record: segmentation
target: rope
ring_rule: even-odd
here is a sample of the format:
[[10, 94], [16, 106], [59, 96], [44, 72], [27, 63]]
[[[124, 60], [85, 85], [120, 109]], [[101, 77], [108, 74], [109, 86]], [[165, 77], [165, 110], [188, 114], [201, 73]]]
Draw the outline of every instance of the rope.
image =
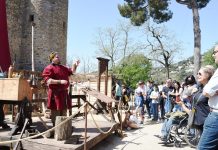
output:
[[116, 123], [113, 124], [107, 132], [106, 130], [106, 132], [101, 129], [96, 122], [91, 111], [90, 112], [91, 116], [95, 125], [99, 131], [100, 133], [107, 134], [111, 132], [113, 128]]
[[[93, 108], [92, 107], [88, 109], [87, 113], [90, 112], [92, 119], [95, 125], [99, 132], [103, 134], [107, 134], [111, 132], [113, 128], [116, 123], [113, 124], [108, 131], [104, 132], [106, 131], [104, 131], [100, 128], [95, 120], [91, 111]], [[87, 87], [86, 87], [86, 89], [91, 89]], [[89, 97], [89, 102], [90, 100], [90, 95]], [[119, 108], [118, 107], [118, 109], [119, 109]]]
[[80, 110], [88, 103], [84, 103], [80, 108], [65, 120], [60, 123], [57, 125], [56, 124], [53, 128], [46, 130], [46, 131], [33, 136], [31, 136], [21, 139], [6, 141], [4, 141], [0, 142], [0, 144], [7, 144], [17, 142], [26, 140], [38, 137], [47, 133], [54, 130], [55, 129], [65, 123], [71, 119], [76, 115], [80, 112], [78, 111], [82, 111]]

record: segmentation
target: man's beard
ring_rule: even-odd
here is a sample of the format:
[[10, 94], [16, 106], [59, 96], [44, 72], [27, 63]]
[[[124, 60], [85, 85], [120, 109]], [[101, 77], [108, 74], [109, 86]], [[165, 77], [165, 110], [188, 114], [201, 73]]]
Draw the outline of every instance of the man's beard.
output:
[[60, 65], [62, 63], [59, 61], [57, 62], [51, 62], [56, 65]]

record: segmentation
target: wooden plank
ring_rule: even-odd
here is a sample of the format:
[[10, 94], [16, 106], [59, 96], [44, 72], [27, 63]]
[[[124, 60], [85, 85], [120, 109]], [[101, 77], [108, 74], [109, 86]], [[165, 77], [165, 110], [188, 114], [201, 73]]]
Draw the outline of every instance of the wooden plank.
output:
[[[24, 149], [41, 150], [41, 149], [46, 150], [72, 150], [83, 150], [84, 148], [84, 143], [85, 139], [80, 137], [84, 136], [85, 128], [84, 129], [85, 124], [85, 120], [80, 118], [77, 118], [72, 120], [72, 125], [74, 126], [73, 133], [70, 139], [68, 141], [67, 139], [67, 144], [65, 144], [65, 141], [57, 141], [54, 139], [50, 138], [46, 139], [42, 138], [33, 139], [22, 141], [23, 147]], [[90, 115], [88, 115], [87, 128], [87, 134], [88, 138], [87, 139], [87, 149], [90, 149], [108, 136], [115, 130], [117, 129], [118, 125], [111, 122], [103, 121], [102, 120], [98, 115], [94, 115], [95, 120], [99, 127], [105, 132], [109, 130], [112, 125], [114, 125], [112, 130], [106, 134], [100, 133], [98, 129], [96, 127], [92, 119], [90, 119]], [[75, 136], [79, 137], [79, 143], [74, 143], [76, 142], [72, 140]], [[39, 127], [40, 128], [41, 127], [37, 125], [37, 127]]]
[[106, 95], [99, 92], [93, 89], [87, 88], [81, 88], [82, 91], [100, 100], [103, 102], [108, 103], [115, 102], [115, 100], [110, 97], [106, 96]]

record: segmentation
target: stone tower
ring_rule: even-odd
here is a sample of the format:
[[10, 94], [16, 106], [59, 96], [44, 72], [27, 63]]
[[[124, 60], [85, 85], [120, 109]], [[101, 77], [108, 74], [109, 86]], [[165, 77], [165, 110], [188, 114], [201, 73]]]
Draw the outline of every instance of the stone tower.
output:
[[34, 31], [33, 41], [35, 64], [35, 71], [42, 71], [45, 66], [49, 64], [48, 56], [50, 52], [54, 51], [58, 52], [61, 58], [62, 64], [66, 64], [66, 58], [67, 36], [67, 31], [68, 9], [68, 0], [6, 0], [7, 19], [8, 27], [9, 43], [10, 51], [12, 62], [15, 61], [15, 67], [18, 69], [22, 69], [31, 70], [32, 64], [32, 22], [35, 22]]

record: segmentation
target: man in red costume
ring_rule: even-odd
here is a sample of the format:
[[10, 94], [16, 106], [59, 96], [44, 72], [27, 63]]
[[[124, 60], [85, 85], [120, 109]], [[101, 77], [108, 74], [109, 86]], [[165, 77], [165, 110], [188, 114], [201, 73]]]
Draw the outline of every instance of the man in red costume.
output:
[[56, 115], [57, 116], [66, 116], [67, 112], [67, 108], [68, 109], [72, 108], [72, 103], [68, 93], [69, 81], [69, 76], [73, 74], [76, 70], [76, 69], [80, 62], [77, 60], [72, 66], [72, 68], [69, 68], [65, 66], [61, 65], [61, 62], [59, 56], [57, 52], [53, 52], [49, 55], [49, 59], [51, 63], [44, 69], [43, 74], [42, 74], [46, 84], [47, 84], [48, 88], [48, 100], [47, 105], [48, 109], [51, 109], [51, 119], [54, 126], [55, 124]]

